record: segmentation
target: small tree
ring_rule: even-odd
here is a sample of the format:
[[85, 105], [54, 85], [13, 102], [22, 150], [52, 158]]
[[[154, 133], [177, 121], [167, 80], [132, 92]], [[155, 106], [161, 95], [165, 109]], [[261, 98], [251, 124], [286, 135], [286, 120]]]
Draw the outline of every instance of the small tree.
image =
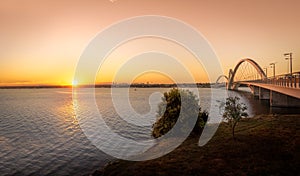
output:
[[[189, 118], [193, 116], [193, 114], [198, 114], [198, 118], [195, 126], [192, 132], [196, 134], [201, 132], [201, 130], [204, 126], [208, 118], [208, 114], [206, 111], [202, 112], [201, 113], [201, 108], [199, 106], [198, 101], [196, 97], [191, 91], [187, 90], [181, 90], [173, 88], [169, 92], [165, 92], [163, 97], [162, 98], [162, 102], [158, 105], [157, 120], [153, 125], [152, 137], [157, 138], [165, 134], [173, 128], [179, 117], [180, 112], [181, 108], [181, 96], [186, 97], [184, 98], [188, 101], [185, 102], [188, 103], [188, 107], [187, 114], [184, 114], [183, 117], [184, 119]], [[186, 130], [185, 128], [190, 125], [188, 124], [184, 125], [183, 125], [181, 130]]]
[[[235, 128], [240, 119], [248, 116], [247, 112], [245, 112], [247, 108], [245, 104], [239, 102], [240, 98], [235, 96], [236, 97], [228, 97], [226, 100], [223, 116], [228, 122], [231, 128], [232, 132], [233, 139], [235, 139]], [[224, 103], [223, 105], [220, 106], [224, 106]]]

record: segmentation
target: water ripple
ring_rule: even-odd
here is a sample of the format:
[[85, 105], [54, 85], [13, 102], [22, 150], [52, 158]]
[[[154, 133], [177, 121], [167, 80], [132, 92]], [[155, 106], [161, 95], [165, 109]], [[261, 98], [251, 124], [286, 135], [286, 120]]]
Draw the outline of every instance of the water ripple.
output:
[[[112, 158], [97, 149], [85, 136], [81, 130], [74, 113], [71, 89], [0, 89], [0, 171], [1, 175], [81, 175], [88, 174], [102, 166]], [[107, 125], [117, 133], [127, 138], [138, 140], [150, 139], [151, 130], [151, 126], [139, 126], [128, 123], [121, 118], [114, 109], [111, 97], [110, 89], [96, 89], [96, 101], [99, 109]], [[131, 105], [138, 114], [146, 114], [150, 111], [149, 96], [154, 92], [158, 91], [162, 93], [169, 89], [141, 89], [129, 92]], [[269, 109], [257, 102], [249, 101], [249, 94], [244, 94], [241, 100], [249, 105], [249, 114], [262, 113], [259, 109], [264, 109], [268, 113]], [[200, 94], [200, 98], [202, 109], [208, 109], [211, 101], [217, 100], [210, 100], [210, 89], [201, 89]], [[123, 114], [126, 114], [126, 109], [123, 109]], [[88, 112], [91, 116], [95, 112]], [[212, 110], [218, 111], [218, 107]], [[212, 90], [217, 92], [223, 90]], [[112, 142], [110, 140], [102, 142]]]

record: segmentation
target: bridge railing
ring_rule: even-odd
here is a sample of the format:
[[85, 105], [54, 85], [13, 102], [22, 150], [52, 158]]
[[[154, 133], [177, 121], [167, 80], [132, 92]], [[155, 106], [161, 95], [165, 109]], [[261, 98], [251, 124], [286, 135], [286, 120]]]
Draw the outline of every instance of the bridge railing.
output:
[[261, 80], [261, 83], [271, 84], [285, 87], [298, 88], [300, 88], [300, 72], [295, 72], [291, 74], [278, 75], [274, 77], [269, 77], [265, 79]]

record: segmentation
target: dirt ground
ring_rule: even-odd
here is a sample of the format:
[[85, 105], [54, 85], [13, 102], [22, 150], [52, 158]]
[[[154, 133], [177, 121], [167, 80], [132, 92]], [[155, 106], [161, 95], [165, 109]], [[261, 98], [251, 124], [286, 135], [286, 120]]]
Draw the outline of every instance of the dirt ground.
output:
[[227, 124], [223, 122], [214, 136], [205, 146], [201, 147], [197, 145], [200, 136], [191, 136], [180, 146], [170, 153], [162, 157], [153, 160], [136, 162], [119, 160], [108, 164], [107, 166], [99, 170], [95, 171], [92, 175], [141, 175], [145, 176], [149, 175], [300, 175], [300, 132], [300, 115], [261, 115], [253, 118], [242, 119], [236, 127], [236, 140], [232, 140], [231, 132]]

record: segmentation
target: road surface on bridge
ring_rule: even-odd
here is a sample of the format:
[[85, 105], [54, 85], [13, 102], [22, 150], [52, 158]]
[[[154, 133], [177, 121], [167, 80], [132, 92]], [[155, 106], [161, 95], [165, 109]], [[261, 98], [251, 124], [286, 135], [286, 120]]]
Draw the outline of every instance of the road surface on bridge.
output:
[[300, 99], [300, 89], [298, 88], [283, 87], [281, 86], [270, 84], [259, 83], [249, 82], [240, 82], [240, 84], [245, 84], [249, 86], [249, 85], [254, 86], [260, 87], [266, 89], [274, 91], [287, 95]]

